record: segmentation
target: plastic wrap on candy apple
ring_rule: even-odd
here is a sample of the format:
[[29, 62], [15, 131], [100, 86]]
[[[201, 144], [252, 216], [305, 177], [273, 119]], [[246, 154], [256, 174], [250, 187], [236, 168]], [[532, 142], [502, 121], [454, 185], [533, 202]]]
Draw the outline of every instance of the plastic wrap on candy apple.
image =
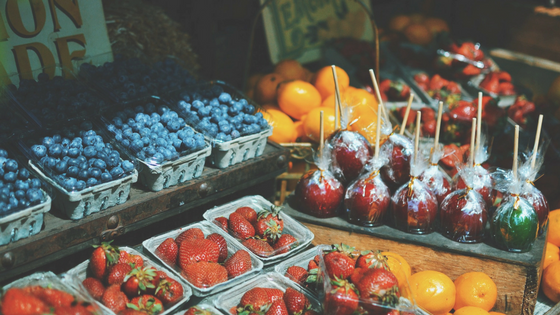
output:
[[523, 191], [520, 196], [525, 199], [530, 203], [531, 203], [534, 209], [537, 214], [539, 221], [539, 235], [541, 235], [546, 229], [548, 222], [548, 217], [550, 209], [546, 198], [541, 191], [531, 184], [527, 182], [524, 187]]
[[383, 224], [383, 219], [390, 206], [390, 192], [388, 188], [382, 180], [378, 170], [365, 174], [352, 183], [346, 190], [344, 203], [348, 216], [350, 222], [358, 225], [369, 226], [377, 226]]
[[395, 225], [399, 229], [406, 232], [414, 234], [427, 234], [436, 230], [436, 222], [438, 211], [438, 204], [436, 196], [428, 187], [425, 183], [416, 178], [412, 178], [409, 182], [398, 189], [391, 199], [391, 204]]
[[485, 230], [488, 218], [488, 214], [485, 201], [479, 193], [474, 190], [468, 189], [457, 190], [449, 194], [440, 205], [440, 224], [441, 234], [452, 240], [463, 243], [472, 243], [483, 242], [485, 235]]
[[366, 138], [356, 132], [345, 130], [341, 130], [332, 134], [328, 141], [332, 148], [331, 152], [332, 158], [332, 169], [336, 169], [335, 176], [343, 183], [349, 183], [358, 177], [372, 156], [372, 149]]
[[515, 195], [510, 195], [496, 210], [493, 215], [491, 223], [491, 232], [494, 241], [499, 248], [512, 252], [525, 252], [530, 251], [538, 235], [538, 216], [531, 204], [525, 199]]
[[316, 217], [323, 218], [335, 217], [344, 197], [344, 187], [335, 177], [331, 172], [324, 170], [312, 170], [302, 176], [298, 182], [295, 191], [295, 195], [300, 211]]

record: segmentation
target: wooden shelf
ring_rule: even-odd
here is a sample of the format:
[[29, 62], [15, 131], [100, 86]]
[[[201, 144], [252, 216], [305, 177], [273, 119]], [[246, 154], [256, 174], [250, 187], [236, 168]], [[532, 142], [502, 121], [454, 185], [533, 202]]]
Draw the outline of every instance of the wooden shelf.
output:
[[94, 244], [110, 240], [212, 202], [217, 199], [273, 179], [287, 170], [289, 155], [289, 151], [276, 144], [269, 142], [261, 156], [222, 170], [206, 166], [201, 177], [158, 192], [150, 192], [138, 184], [133, 184], [128, 202], [75, 221], [62, 218], [55, 208], [45, 215], [43, 230], [37, 235], [0, 247], [0, 282], [7, 280], [79, 251]]

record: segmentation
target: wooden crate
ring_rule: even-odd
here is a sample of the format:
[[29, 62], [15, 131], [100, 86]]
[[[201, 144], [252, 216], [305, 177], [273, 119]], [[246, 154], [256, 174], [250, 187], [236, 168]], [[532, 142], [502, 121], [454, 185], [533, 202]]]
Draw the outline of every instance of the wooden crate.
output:
[[434, 270], [442, 272], [454, 280], [463, 273], [474, 271], [479, 271], [488, 274], [496, 283], [498, 291], [498, 296], [494, 311], [518, 315], [530, 315], [534, 313], [542, 271], [542, 260], [544, 252], [546, 233], [538, 238], [531, 251], [524, 253], [512, 253], [497, 249], [485, 243], [475, 244], [461, 244], [450, 240], [438, 233], [433, 233], [426, 235], [417, 235], [409, 234], [387, 226], [382, 226], [371, 228], [354, 225], [339, 217], [326, 219], [320, 219], [302, 213], [292, 208], [293, 194], [287, 198], [283, 211], [303, 223], [315, 234], [313, 245], [323, 244], [344, 243], [360, 249], [378, 249], [397, 253], [404, 257], [410, 265], [413, 273], [425, 270]]

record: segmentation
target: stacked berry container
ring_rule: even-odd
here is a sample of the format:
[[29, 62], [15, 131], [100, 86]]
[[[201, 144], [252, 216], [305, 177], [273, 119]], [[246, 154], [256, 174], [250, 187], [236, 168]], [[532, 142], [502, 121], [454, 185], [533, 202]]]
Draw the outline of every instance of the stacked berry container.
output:
[[194, 86], [179, 92], [172, 93], [166, 97], [172, 100], [179, 115], [185, 119], [186, 123], [205, 135], [212, 144], [213, 148], [210, 160], [211, 164], [219, 168], [225, 168], [261, 155], [264, 151], [267, 139], [272, 133], [272, 128], [263, 117], [261, 113], [254, 113], [257, 107], [240, 92], [226, 83], [217, 80]]
[[30, 136], [20, 140], [18, 144], [29, 160], [30, 167], [34, 170], [47, 182], [54, 187], [54, 201], [55, 208], [62, 211], [64, 215], [73, 220], [78, 220], [92, 213], [100, 211], [112, 206], [124, 203], [128, 199], [131, 184], [137, 181], [137, 172], [133, 163], [126, 157], [115, 150], [115, 144], [110, 142], [102, 129], [87, 121], [71, 124], [60, 129], [46, 130], [41, 132], [48, 136]]
[[[284, 213], [280, 212], [277, 217], [283, 221], [283, 227], [282, 234], [291, 235], [295, 240], [292, 244], [265, 251], [258, 251], [253, 248], [248, 248], [261, 259], [266, 267], [279, 262], [294, 254], [299, 252], [306, 248], [314, 238], [314, 234], [305, 226]], [[219, 218], [223, 217], [228, 219], [228, 226], [225, 227], [230, 235], [235, 236], [235, 241], [241, 246], [248, 249], [242, 242], [246, 244], [247, 239], [241, 239], [238, 234], [232, 228], [232, 224], [229, 224], [229, 219], [236, 210], [243, 207], [248, 207], [257, 212], [257, 216], [268, 211], [273, 208], [273, 204], [261, 196], [256, 195], [254, 196], [247, 196], [226, 204], [214, 208], [206, 211], [203, 216], [207, 221], [218, 226], [222, 226]]]
[[[161, 235], [150, 238], [142, 243], [144, 248], [176, 274], [186, 279], [186, 281], [192, 288], [194, 295], [201, 297], [210, 295], [227, 289], [242, 283], [257, 275], [263, 269], [263, 263], [254, 255], [225, 232], [209, 222], [202, 221], [188, 225], [177, 230], [171, 231]], [[227, 257], [225, 261], [231, 257], [240, 250], [244, 250], [248, 252], [251, 260], [251, 269], [242, 274], [234, 277], [229, 277], [227, 281], [210, 286], [199, 287], [190, 282], [182, 269], [176, 262], [165, 259], [162, 254], [158, 251], [158, 247], [168, 238], [176, 239], [184, 232], [191, 229], [200, 229], [205, 237], [215, 233], [221, 235], [225, 240], [227, 244]], [[177, 259], [177, 261], [180, 257], [180, 250]]]
[[[167, 276], [178, 282], [183, 288], [183, 297], [166, 309], [159, 315], [171, 314], [175, 312], [178, 308], [190, 300], [192, 295], [192, 291], [188, 285], [179, 277], [176, 276], [169, 272], [169, 270], [155, 263], [148, 258], [132, 248], [126, 247], [120, 247], [119, 249], [133, 255], [138, 255], [142, 258], [144, 263], [143, 266], [148, 267], [152, 267], [157, 270], [161, 270], [165, 272]], [[85, 288], [83, 288], [82, 283], [88, 276], [88, 272], [89, 260], [86, 260], [67, 272], [64, 278], [66, 280], [74, 287], [85, 291]], [[94, 302], [101, 307], [104, 314], [109, 314], [114, 315], [116, 314], [100, 302], [96, 301]]]
[[[193, 314], [198, 315], [196, 314], [211, 315], [222, 315], [224, 314], [211, 305], [203, 303], [189, 308], [187, 308], [187, 312], [183, 313], [181, 312], [175, 314], [185, 314], [189, 315]], [[189, 309], [195, 311], [192, 313], [188, 313]]]
[[43, 181], [38, 178], [26, 168], [24, 163], [19, 159], [15, 159], [15, 154], [4, 149], [0, 146], [0, 246], [34, 235], [40, 232], [43, 224], [44, 213], [48, 212], [51, 208], [51, 198], [45, 190], [47, 187]]
[[102, 117], [103, 122], [116, 141], [123, 147], [133, 154], [140, 164], [139, 175], [140, 182], [153, 191], [158, 191], [201, 176], [204, 167], [205, 159], [211, 154], [211, 147], [205, 140], [203, 135], [194, 131], [191, 127], [185, 125], [184, 119], [180, 118], [177, 113], [169, 108], [165, 102], [156, 98], [149, 98], [144, 105], [138, 105], [118, 112], [107, 117]]

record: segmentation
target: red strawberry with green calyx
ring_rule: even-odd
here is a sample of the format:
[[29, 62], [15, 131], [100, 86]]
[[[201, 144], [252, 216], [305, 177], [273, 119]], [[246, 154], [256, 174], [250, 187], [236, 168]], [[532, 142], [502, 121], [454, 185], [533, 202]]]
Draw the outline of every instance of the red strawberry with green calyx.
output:
[[265, 315], [289, 315], [289, 313], [284, 301], [280, 300], [277, 300], [272, 303], [270, 307], [266, 312]]
[[359, 298], [355, 286], [349, 282], [345, 280], [341, 279], [335, 277], [334, 280], [331, 280], [332, 289], [326, 293], [324, 309], [329, 310], [329, 313], [333, 314], [342, 315], [350, 315], [354, 313], [358, 308], [359, 304]]
[[109, 242], [104, 242], [100, 245], [94, 245], [95, 250], [93, 252], [91, 257], [89, 266], [93, 276], [94, 277], [102, 281], [106, 274], [109, 267], [117, 263], [119, 259], [119, 251], [118, 247], [114, 247], [109, 244], [113, 241]]
[[255, 228], [251, 225], [249, 221], [239, 213], [234, 212], [230, 214], [228, 222], [228, 226], [235, 236], [243, 240], [255, 236]]
[[331, 249], [329, 250], [325, 250], [324, 253], [326, 254], [332, 252], [338, 252], [343, 254], [349, 257], [355, 261], [357, 260], [361, 253], [360, 251], [356, 250], [356, 248], [348, 245], [346, 244], [340, 243], [342, 244], [335, 244], [331, 245]]
[[387, 262], [387, 258], [379, 250], [373, 251], [362, 251], [360, 256], [356, 262], [356, 268], [363, 268], [365, 269], [370, 268], [374, 269], [378, 268], [389, 269]]
[[127, 307], [134, 310], [142, 311], [150, 315], [155, 315], [163, 312], [164, 308], [162, 302], [154, 296], [150, 295], [142, 295], [131, 300], [130, 303], [127, 303]]
[[255, 227], [255, 234], [263, 239], [267, 239], [268, 242], [272, 244], [276, 242], [281, 236], [284, 228], [284, 224], [283, 220], [279, 218], [280, 208], [278, 207], [272, 206], [270, 210], [264, 210], [259, 213]]
[[287, 268], [285, 276], [289, 278], [295, 282], [303, 286], [304, 286], [309, 276], [309, 275], [308, 271], [304, 268], [299, 266], [289, 266], [291, 267]]
[[334, 278], [335, 276], [341, 279], [346, 279], [351, 276], [354, 271], [355, 267], [355, 261], [346, 255], [342, 253], [334, 251], [324, 256], [324, 261], [329, 277]]
[[[395, 307], [399, 302], [399, 292], [397, 279], [392, 272], [384, 269], [367, 269], [360, 279], [355, 285], [359, 292], [362, 302], [363, 300], [362, 306], [372, 314], [386, 314], [386, 307]], [[375, 305], [383, 305], [384, 307], [377, 306]]]
[[285, 303], [289, 313], [295, 315], [301, 315], [306, 310], [310, 308], [310, 304], [308, 299], [303, 293], [296, 290], [290, 287], [288, 287], [285, 292], [283, 299]]
[[124, 263], [119, 263], [111, 267], [106, 280], [107, 285], [111, 285], [116, 284], [121, 285], [124, 281], [125, 278], [132, 270], [133, 269], [130, 264]]
[[242, 245], [246, 247], [258, 256], [265, 257], [273, 256], [274, 250], [266, 241], [260, 239], [250, 238], [241, 243], [243, 244]]
[[164, 304], [168, 304], [178, 302], [183, 296], [184, 290], [181, 284], [173, 279], [168, 278], [166, 279], [160, 280], [156, 288], [155, 292], [155, 296], [161, 300]]
[[293, 236], [289, 234], [283, 234], [273, 246], [273, 250], [274, 248], [276, 255], [281, 254], [289, 252], [293, 248], [297, 247], [298, 243], [297, 239]]
[[173, 238], [167, 238], [157, 247], [156, 251], [156, 255], [157, 255], [163, 259], [166, 263], [170, 264], [174, 264], [176, 261], [178, 253], [179, 248], [177, 244]]
[[270, 300], [268, 295], [263, 288], [256, 287], [246, 292], [242, 297], [240, 303], [240, 307], [238, 307], [237, 312], [238, 315], [249, 315], [255, 313], [262, 312], [268, 309], [272, 303]]
[[187, 310], [183, 315], [212, 315], [212, 313], [197, 306], [193, 306], [188, 309]]
[[141, 268], [137, 267], [132, 270], [124, 279], [123, 290], [128, 296], [133, 297], [138, 296], [144, 293], [149, 289], [156, 289], [152, 282], [156, 275], [156, 269], [152, 267], [147, 267]]

